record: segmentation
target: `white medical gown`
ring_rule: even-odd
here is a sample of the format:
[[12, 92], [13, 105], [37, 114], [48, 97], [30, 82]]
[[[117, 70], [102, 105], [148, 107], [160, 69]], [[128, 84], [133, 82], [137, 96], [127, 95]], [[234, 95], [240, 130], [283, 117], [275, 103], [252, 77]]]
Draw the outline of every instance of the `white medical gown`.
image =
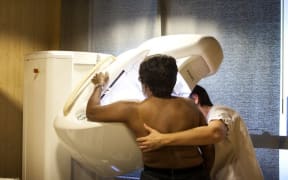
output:
[[243, 120], [238, 113], [230, 108], [222, 106], [213, 106], [210, 110], [207, 119], [208, 123], [213, 120], [221, 119], [226, 125], [228, 129], [227, 137], [222, 141], [216, 144], [215, 145], [215, 161], [211, 173], [212, 180], [264, 180], [263, 175], [255, 154], [254, 148], [246, 126]]

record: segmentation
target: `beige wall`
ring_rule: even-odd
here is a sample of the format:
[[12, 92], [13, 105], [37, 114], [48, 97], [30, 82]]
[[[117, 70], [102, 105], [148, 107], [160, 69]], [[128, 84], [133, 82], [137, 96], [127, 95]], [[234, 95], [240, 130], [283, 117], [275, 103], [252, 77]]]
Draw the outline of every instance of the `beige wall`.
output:
[[1, 0], [0, 3], [0, 177], [21, 177], [22, 151], [22, 115], [23, 83], [23, 58], [25, 54], [40, 50], [44, 50], [59, 49], [60, 23], [61, 0]]

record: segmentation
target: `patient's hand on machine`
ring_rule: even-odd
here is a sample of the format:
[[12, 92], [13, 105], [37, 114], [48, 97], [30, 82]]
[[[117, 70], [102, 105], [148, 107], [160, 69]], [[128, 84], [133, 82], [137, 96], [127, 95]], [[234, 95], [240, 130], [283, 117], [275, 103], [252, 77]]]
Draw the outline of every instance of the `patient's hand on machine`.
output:
[[97, 72], [91, 80], [92, 82], [95, 86], [100, 86], [105, 87], [103, 86], [107, 85], [109, 78], [109, 76], [107, 72], [103, 73], [105, 72], [98, 72], [98, 74]]

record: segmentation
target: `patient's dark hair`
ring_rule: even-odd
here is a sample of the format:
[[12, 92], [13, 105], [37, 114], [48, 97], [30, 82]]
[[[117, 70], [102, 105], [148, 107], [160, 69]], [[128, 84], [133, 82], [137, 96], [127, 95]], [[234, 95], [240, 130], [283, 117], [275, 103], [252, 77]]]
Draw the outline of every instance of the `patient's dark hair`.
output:
[[156, 54], [158, 55], [154, 55], [146, 57], [142, 63], [141, 63], [139, 71], [139, 79], [141, 83], [147, 85], [150, 89], [153, 95], [157, 97], [170, 97], [176, 82], [177, 78], [177, 73], [178, 71], [176, 61], [174, 57], [166, 55], [160, 54]]
[[199, 103], [202, 107], [203, 105], [208, 106], [213, 106], [213, 105], [210, 99], [208, 94], [204, 88], [198, 85], [196, 85], [193, 89], [189, 96], [191, 98], [193, 97], [191, 96], [195, 94], [198, 95]]

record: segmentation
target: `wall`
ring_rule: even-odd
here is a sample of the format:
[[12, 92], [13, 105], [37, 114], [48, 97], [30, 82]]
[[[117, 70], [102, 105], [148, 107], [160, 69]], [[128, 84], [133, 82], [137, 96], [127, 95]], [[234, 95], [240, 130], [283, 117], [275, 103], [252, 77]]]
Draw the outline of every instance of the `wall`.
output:
[[61, 49], [66, 50], [87, 51], [98, 52], [117, 55], [124, 51], [135, 47], [144, 41], [160, 34], [159, 8], [157, 6], [157, 0], [136, 1], [132, 0], [127, 0], [123, 1], [113, 0], [106, 1], [98, 0], [83, 1], [79, 0], [62, 0], [62, 13], [61, 36]]
[[23, 83], [23, 61], [25, 54], [40, 50], [59, 49], [60, 23], [60, 0], [5, 0], [1, 0], [0, 3], [0, 83], [0, 177], [21, 177], [22, 151], [22, 115]]
[[127, 50], [138, 46], [138, 45], [146, 40], [156, 36], [160, 36], [160, 18], [158, 4], [157, 0], [136, 1], [132, 0], [127, 0], [123, 1], [113, 0], [108, 1], [94, 0], [91, 4], [90, 8], [89, 37], [89, 51], [103, 52], [111, 54], [117, 55]]
[[81, 0], [83, 1], [75, 0], [65, 0], [61, 2], [62, 6], [61, 7], [61, 35], [60, 48], [63, 50], [67, 50], [88, 51], [88, 50], [89, 38], [88, 40], [89, 33], [88, 29], [89, 27], [89, 9], [90, 1], [88, 0]]

